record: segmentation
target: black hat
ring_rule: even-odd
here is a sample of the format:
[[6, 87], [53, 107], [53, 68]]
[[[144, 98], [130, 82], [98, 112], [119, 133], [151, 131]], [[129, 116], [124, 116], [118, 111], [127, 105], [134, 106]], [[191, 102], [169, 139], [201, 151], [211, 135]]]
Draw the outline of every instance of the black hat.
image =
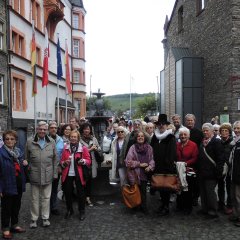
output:
[[161, 125], [166, 124], [167, 124], [167, 125], [171, 123], [167, 120], [167, 115], [165, 114], [159, 114], [158, 118], [158, 122], [157, 120], [156, 124], [163, 124]]

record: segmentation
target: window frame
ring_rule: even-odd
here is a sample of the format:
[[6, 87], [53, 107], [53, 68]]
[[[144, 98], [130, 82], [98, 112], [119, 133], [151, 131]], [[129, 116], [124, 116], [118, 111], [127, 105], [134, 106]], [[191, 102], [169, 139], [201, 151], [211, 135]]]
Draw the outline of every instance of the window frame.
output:
[[[81, 81], [81, 71], [77, 69], [74, 69], [74, 72], [73, 77], [74, 83], [80, 83]], [[78, 81], [76, 81], [76, 77], [75, 73], [78, 73]]]
[[0, 104], [4, 104], [4, 75], [0, 74]]
[[[78, 58], [80, 57], [80, 39], [73, 39], [73, 53], [73, 57]], [[77, 42], [78, 44], [78, 45], [77, 47], [74, 43]], [[77, 55], [76, 52], [75, 51], [77, 51]]]
[[[75, 13], [73, 13], [73, 18], [72, 27], [76, 29], [80, 29], [80, 19], [79, 14]], [[77, 19], [74, 19], [74, 17], [77, 17]], [[75, 25], [76, 24], [78, 25]]]
[[4, 33], [4, 23], [0, 21], [0, 26], [2, 26], [2, 30], [0, 27], [0, 50], [3, 50], [4, 49], [3, 45]]

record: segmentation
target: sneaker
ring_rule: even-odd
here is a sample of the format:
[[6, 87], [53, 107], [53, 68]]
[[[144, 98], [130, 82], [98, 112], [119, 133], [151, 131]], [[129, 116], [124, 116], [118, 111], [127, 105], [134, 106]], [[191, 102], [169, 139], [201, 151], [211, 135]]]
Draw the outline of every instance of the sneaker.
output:
[[87, 198], [86, 201], [87, 206], [92, 207], [93, 207], [93, 203], [91, 202], [90, 198]]
[[30, 228], [32, 229], [37, 228], [37, 221], [32, 220], [30, 224]]
[[43, 227], [47, 227], [50, 226], [50, 221], [47, 219], [43, 219]]

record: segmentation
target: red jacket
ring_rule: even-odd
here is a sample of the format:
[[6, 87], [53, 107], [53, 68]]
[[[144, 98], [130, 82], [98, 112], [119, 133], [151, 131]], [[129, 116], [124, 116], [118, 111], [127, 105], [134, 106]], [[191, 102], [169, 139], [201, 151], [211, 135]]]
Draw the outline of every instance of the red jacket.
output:
[[194, 167], [197, 161], [199, 151], [197, 145], [193, 141], [189, 140], [187, 144], [182, 148], [181, 142], [178, 142], [177, 145], [177, 161], [185, 162], [187, 163], [187, 167]]
[[[88, 149], [84, 146], [81, 145], [81, 143], [79, 143], [79, 146], [75, 154], [75, 158], [74, 160], [78, 158], [85, 160], [85, 166], [86, 164], [89, 168], [91, 164], [91, 158]], [[67, 160], [68, 160], [71, 155], [70, 146], [71, 145], [67, 144], [64, 147], [64, 148], [60, 162], [61, 167], [63, 163], [63, 162]], [[82, 166], [81, 165], [77, 165], [78, 173], [79, 174], [82, 185], [85, 185], [86, 183], [83, 176]], [[62, 182], [64, 182], [65, 181], [69, 171], [70, 165], [62, 169]]]

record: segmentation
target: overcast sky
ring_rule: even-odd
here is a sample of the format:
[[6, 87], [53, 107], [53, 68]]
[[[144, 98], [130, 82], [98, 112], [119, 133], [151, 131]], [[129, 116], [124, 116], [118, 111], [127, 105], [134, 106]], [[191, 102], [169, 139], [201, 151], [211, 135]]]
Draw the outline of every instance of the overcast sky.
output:
[[158, 87], [157, 82], [157, 75], [159, 79], [159, 73], [163, 68], [163, 47], [161, 42], [164, 36], [163, 27], [166, 15], [170, 17], [175, 0], [84, 0], [84, 6], [87, 12], [85, 20], [86, 39], [85, 40], [86, 73], [87, 95], [90, 95], [90, 75], [91, 79], [92, 92], [96, 92], [99, 89], [107, 95], [121, 94], [130, 92], [130, 85], [132, 93], [142, 93], [157, 92]]

